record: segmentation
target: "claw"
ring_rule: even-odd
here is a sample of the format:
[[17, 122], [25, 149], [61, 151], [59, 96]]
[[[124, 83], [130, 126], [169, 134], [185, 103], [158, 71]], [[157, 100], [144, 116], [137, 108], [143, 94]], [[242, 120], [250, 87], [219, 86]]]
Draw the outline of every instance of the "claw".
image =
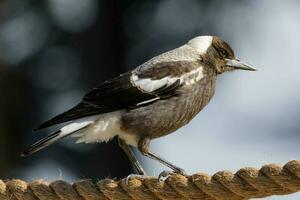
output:
[[165, 170], [161, 172], [158, 177], [158, 181], [160, 182], [166, 180], [170, 175], [174, 173], [174, 171], [169, 171]]
[[131, 174], [127, 176], [125, 180], [125, 184], [128, 185], [129, 185], [129, 183], [130, 179], [135, 178], [143, 178], [147, 176], [145, 175]]
[[187, 173], [185, 172], [186, 171], [180, 168], [179, 167], [177, 171], [175, 171], [175, 172], [180, 174], [184, 176], [187, 176]]
[[185, 171], [184, 170], [179, 168], [180, 169], [178, 169], [175, 171], [169, 171], [165, 170], [160, 173], [158, 177], [158, 181], [160, 181], [158, 182], [166, 180], [169, 176], [175, 173], [181, 174], [181, 175], [185, 176], [187, 175]]

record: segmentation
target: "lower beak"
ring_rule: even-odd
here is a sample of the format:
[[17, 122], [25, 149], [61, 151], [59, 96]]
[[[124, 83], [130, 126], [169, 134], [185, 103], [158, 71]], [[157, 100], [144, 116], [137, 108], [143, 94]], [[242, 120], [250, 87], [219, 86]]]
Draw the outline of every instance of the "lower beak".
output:
[[251, 71], [255, 71], [258, 70], [249, 64], [241, 62], [239, 59], [226, 59], [227, 61], [226, 65], [235, 68], [233, 69], [247, 70]]

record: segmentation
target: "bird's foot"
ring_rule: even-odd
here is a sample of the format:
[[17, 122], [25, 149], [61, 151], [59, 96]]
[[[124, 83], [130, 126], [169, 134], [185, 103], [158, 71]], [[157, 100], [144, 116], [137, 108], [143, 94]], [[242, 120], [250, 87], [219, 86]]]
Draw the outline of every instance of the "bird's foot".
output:
[[186, 172], [182, 169], [180, 168], [179, 168], [173, 171], [171, 171], [165, 170], [160, 173], [158, 177], [158, 181], [162, 181], [166, 179], [171, 175], [175, 173], [182, 174], [180, 175], [187, 176]]
[[128, 175], [125, 179], [125, 184], [128, 185], [130, 180], [130, 179], [137, 178], [145, 178], [146, 176], [146, 175], [132, 174]]

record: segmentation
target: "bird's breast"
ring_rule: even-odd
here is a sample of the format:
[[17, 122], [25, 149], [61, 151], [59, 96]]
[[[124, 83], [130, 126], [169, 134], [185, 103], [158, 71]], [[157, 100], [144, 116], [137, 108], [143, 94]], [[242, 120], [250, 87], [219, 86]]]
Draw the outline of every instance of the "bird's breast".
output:
[[[142, 138], [147, 136], [151, 138], [156, 138], [170, 133], [185, 125], [195, 117], [195, 115], [205, 107], [212, 97], [215, 91], [216, 77], [214, 76], [205, 76], [195, 84], [186, 84], [181, 88], [179, 90], [177, 95], [167, 99], [163, 99], [155, 102], [151, 104], [141, 107], [135, 109], [129, 110], [122, 115], [122, 129], [127, 131]], [[198, 77], [194, 77], [195, 79]]]

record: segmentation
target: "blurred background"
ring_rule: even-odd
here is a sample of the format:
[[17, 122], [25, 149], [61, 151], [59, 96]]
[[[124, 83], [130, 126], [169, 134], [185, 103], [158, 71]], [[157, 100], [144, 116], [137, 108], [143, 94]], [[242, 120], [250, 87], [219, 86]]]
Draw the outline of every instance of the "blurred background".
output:
[[[20, 158], [19, 153], [35, 141], [46, 135], [50, 130], [34, 133], [30, 130], [45, 120], [75, 105], [87, 91], [103, 81], [135, 67], [154, 56], [183, 44], [193, 37], [206, 34], [219, 36], [230, 43], [239, 58], [257, 67], [259, 71], [252, 73], [242, 71], [226, 74], [219, 77], [216, 95], [208, 106], [187, 126], [170, 135], [152, 142], [151, 149], [161, 156], [183, 168], [189, 173], [201, 171], [211, 174], [222, 169], [234, 171], [245, 166], [259, 167], [270, 162], [282, 164], [293, 159], [300, 159], [300, 92], [299, 66], [300, 26], [300, 1], [294, 0], [281, 1], [277, 0], [228, 1], [166, 0], [157, 1], [123, 0], [44, 0], [1, 0], [0, 6], [0, 178], [19, 178], [29, 181], [40, 178], [51, 181], [59, 178], [72, 181], [82, 178], [100, 179], [107, 177], [124, 177], [133, 171], [129, 162], [114, 140], [106, 144], [74, 145], [72, 139], [66, 139], [26, 159]], [[164, 169], [160, 164], [144, 158], [136, 152], [150, 175], [157, 175]], [[300, 193], [281, 197], [272, 197], [268, 199], [300, 199]]]

